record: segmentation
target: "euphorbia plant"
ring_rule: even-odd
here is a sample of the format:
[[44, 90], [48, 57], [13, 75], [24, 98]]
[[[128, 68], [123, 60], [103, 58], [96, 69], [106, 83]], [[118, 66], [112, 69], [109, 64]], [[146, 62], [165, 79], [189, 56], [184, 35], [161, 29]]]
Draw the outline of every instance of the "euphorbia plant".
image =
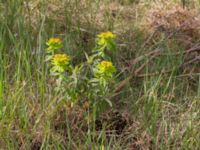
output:
[[50, 71], [51, 75], [55, 77], [57, 81], [56, 88], [55, 86], [57, 92], [62, 92], [65, 96], [67, 101], [73, 105], [80, 101], [84, 102], [85, 99], [89, 100], [89, 104], [93, 107], [98, 107], [98, 110], [101, 110], [101, 103], [107, 102], [111, 105], [112, 103], [108, 100], [108, 96], [110, 93], [110, 84], [114, 81], [113, 79], [116, 69], [111, 60], [107, 52], [108, 51], [114, 52], [116, 46], [115, 41], [115, 37], [116, 37], [113, 33], [109, 32], [104, 32], [97, 35], [96, 41], [96, 45], [90, 56], [86, 53], [85, 54], [87, 61], [73, 66], [71, 62], [73, 61], [69, 55], [61, 52], [61, 48], [63, 48], [62, 41], [58, 38], [51, 38], [47, 43], [46, 55], [46, 59], [50, 67]]

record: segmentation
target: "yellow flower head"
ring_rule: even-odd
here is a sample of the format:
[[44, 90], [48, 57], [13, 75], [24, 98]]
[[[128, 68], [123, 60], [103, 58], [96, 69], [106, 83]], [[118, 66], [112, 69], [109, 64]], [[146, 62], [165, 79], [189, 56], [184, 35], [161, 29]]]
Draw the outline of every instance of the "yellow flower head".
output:
[[58, 38], [50, 38], [48, 42], [46, 43], [48, 47], [47, 50], [47, 52], [52, 52], [57, 50], [63, 47], [61, 40]]
[[104, 39], [112, 39], [116, 38], [116, 34], [115, 36], [112, 32], [108, 31], [107, 32], [103, 32], [96, 36], [99, 38]]
[[58, 38], [50, 38], [48, 42], [50, 44], [61, 43], [61, 40]]
[[105, 32], [103, 32], [97, 35], [97, 41], [96, 41], [98, 46], [100, 46], [100, 49], [98, 50], [104, 50], [104, 48], [107, 48], [111, 50], [115, 48], [115, 43], [114, 39], [116, 38], [116, 35], [109, 31]]
[[65, 71], [68, 64], [69, 64], [70, 58], [68, 55], [64, 54], [57, 54], [55, 55], [54, 55], [51, 62], [52, 62], [53, 68], [53, 72], [64, 72]]
[[102, 68], [107, 69], [113, 66], [112, 63], [113, 62], [107, 61], [103, 61], [99, 64], [97, 65]]
[[112, 62], [108, 61], [103, 61], [98, 64], [97, 65], [95, 69], [96, 70], [95, 73], [96, 77], [107, 77], [105, 78], [109, 77], [112, 77], [113, 73], [117, 72], [116, 71], [116, 68], [113, 66]]

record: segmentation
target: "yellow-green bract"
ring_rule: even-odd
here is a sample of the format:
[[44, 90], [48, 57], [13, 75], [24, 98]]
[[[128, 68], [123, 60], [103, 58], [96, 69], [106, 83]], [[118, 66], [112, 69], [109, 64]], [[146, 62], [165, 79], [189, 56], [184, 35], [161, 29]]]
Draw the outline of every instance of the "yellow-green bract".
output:
[[95, 75], [97, 78], [102, 77], [107, 78], [111, 78], [116, 71], [116, 69], [113, 65], [112, 62], [108, 61], [101, 61], [100, 63], [96, 65], [95, 70]]
[[96, 41], [98, 46], [100, 47], [100, 50], [104, 50], [104, 48], [113, 49], [114, 49], [115, 45], [114, 39], [116, 38], [116, 35], [109, 31], [105, 32], [103, 32], [97, 35], [97, 41]]
[[49, 47], [47, 47], [47, 52], [50, 53], [62, 48], [63, 46], [61, 40], [58, 38], [50, 38], [48, 42], [45, 44]]
[[52, 70], [53, 72], [57, 72], [61, 73], [65, 71], [67, 67], [68, 63], [69, 65], [70, 57], [68, 55], [64, 54], [55, 54], [52, 59], [51, 62], [52, 66], [53, 64]]

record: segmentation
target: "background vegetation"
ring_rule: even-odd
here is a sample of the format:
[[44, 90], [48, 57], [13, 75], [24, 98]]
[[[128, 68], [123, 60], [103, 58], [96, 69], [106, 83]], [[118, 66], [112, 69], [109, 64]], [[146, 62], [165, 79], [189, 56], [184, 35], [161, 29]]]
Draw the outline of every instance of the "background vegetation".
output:
[[[0, 149], [53, 149], [86, 150], [90, 149], [105, 150], [109, 149], [116, 150], [153, 149], [196, 150], [200, 149], [200, 100], [199, 53], [200, 48], [199, 39], [199, 0], [187, 0], [183, 1], [177, 0], [162, 1], [138, 0], [15, 0], [0, 0]], [[64, 44], [63, 51], [73, 56], [73, 63], [78, 63], [85, 60], [84, 51], [90, 53], [95, 44], [95, 38], [97, 34], [105, 31], [111, 31], [117, 35], [117, 49], [114, 58], [114, 64], [118, 71], [116, 75], [116, 82], [111, 93], [110, 101], [112, 101], [113, 106], [94, 118], [95, 129], [87, 120], [88, 112], [87, 99], [73, 107], [67, 105], [63, 96], [54, 92], [55, 80], [50, 76], [45, 60], [46, 41], [51, 37], [60, 37]]]

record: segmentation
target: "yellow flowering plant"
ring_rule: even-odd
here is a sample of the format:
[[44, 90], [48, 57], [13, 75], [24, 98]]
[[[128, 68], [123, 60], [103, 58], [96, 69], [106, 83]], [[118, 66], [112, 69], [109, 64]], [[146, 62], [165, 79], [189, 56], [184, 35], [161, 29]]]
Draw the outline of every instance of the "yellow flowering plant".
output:
[[50, 38], [46, 43], [47, 46], [46, 51], [46, 61], [48, 61], [52, 60], [53, 55], [59, 51], [63, 46], [62, 42], [60, 38]]
[[100, 47], [104, 47], [102, 46], [110, 48], [110, 46], [114, 45], [112, 44], [114, 39], [117, 37], [113, 34], [114, 33], [107, 31], [109, 32], [104, 32], [97, 35], [97, 43]]
[[94, 69], [94, 73], [96, 78], [99, 79], [100, 86], [101, 84], [104, 88], [108, 82], [107, 81], [111, 79], [112, 79], [113, 75], [116, 71], [116, 69], [113, 65], [112, 62], [108, 61], [102, 61], [96, 65]]
[[111, 50], [111, 45], [115, 45], [114, 40], [117, 37], [113, 33], [109, 32], [103, 32], [97, 36], [96, 46], [95, 51], [93, 51], [92, 55], [85, 54], [87, 61], [74, 65], [73, 65], [71, 57], [67, 54], [61, 53], [62, 43], [58, 38], [52, 38], [47, 42], [47, 46], [46, 57], [48, 57], [47, 62], [49, 62], [50, 72], [56, 79], [56, 92], [62, 92], [64, 96], [67, 101], [74, 105], [78, 102], [84, 103], [84, 99], [90, 100], [91, 107], [99, 107], [95, 111], [100, 111], [105, 101], [108, 105], [112, 105], [108, 98], [110, 94], [110, 88], [111, 84], [114, 80], [114, 74], [116, 73], [116, 69], [112, 62], [110, 58], [106, 59], [105, 55], [105, 50], [107, 49]]
[[106, 58], [107, 54], [106, 56], [106, 50], [111, 51], [113, 51], [115, 49], [116, 45], [115, 41], [116, 37], [116, 35], [109, 31], [105, 32], [103, 32], [97, 35], [96, 40], [97, 45], [95, 49], [94, 50], [98, 52], [98, 55], [104, 58]]
[[48, 46], [46, 50], [48, 54], [49, 53], [53, 53], [58, 50], [62, 48], [63, 46], [61, 41], [60, 38], [50, 38], [46, 44]]
[[116, 71], [115, 67], [113, 66], [112, 62], [108, 61], [101, 61], [100, 63], [96, 65], [95, 70], [94, 68], [95, 76], [98, 78], [102, 77], [105, 78], [111, 78]]
[[62, 72], [66, 71], [67, 68], [69, 64], [70, 58], [68, 55], [64, 54], [55, 54], [52, 58], [51, 62], [52, 68], [51, 67], [51, 72], [56, 73], [56, 72], [59, 73], [64, 73]]

